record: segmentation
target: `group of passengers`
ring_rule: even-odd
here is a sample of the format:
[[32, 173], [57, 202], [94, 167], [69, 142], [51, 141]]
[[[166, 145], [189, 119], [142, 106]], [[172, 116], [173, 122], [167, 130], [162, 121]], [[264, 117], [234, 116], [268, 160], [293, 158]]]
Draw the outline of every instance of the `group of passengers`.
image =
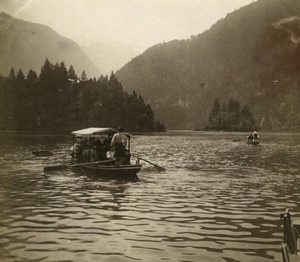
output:
[[124, 128], [118, 128], [118, 133], [114, 134], [112, 138], [108, 136], [104, 137], [91, 137], [89, 141], [79, 136], [77, 137], [75, 142], [71, 149], [71, 155], [73, 160], [77, 162], [91, 162], [111, 159], [114, 158], [116, 163], [120, 164], [123, 163], [129, 163], [130, 155], [127, 149], [127, 137], [124, 133]]
[[251, 133], [247, 138], [249, 140], [259, 140], [260, 139], [257, 131], [255, 131]]

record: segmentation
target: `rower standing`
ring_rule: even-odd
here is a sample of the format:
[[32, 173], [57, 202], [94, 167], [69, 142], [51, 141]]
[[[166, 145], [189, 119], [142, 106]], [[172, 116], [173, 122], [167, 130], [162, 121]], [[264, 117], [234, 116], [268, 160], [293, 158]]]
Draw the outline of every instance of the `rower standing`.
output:
[[114, 151], [115, 152], [114, 155], [115, 158], [117, 163], [126, 158], [126, 149], [128, 140], [126, 135], [122, 132], [124, 132], [124, 128], [120, 127], [118, 129], [118, 133], [114, 134], [114, 135], [111, 141], [111, 147]]

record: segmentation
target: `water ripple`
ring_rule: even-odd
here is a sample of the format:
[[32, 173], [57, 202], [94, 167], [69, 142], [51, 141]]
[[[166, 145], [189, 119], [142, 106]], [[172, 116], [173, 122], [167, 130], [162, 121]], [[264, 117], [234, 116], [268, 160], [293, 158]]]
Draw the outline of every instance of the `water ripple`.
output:
[[298, 160], [300, 155], [300, 138], [298, 134], [282, 136], [275, 134], [264, 134], [268, 138], [258, 146], [246, 145], [243, 141], [233, 142], [234, 138], [246, 136], [238, 133], [216, 133], [192, 132], [190, 133], [173, 133], [157, 136], [134, 136], [132, 140], [133, 148], [140, 156], [166, 168], [166, 171], [158, 173], [152, 165], [145, 163], [137, 181], [102, 180], [74, 170], [59, 171], [47, 174], [42, 172], [44, 165], [54, 165], [71, 161], [68, 155], [60, 155], [38, 158], [33, 157], [31, 152], [38, 149], [45, 149], [60, 152], [69, 149], [69, 138], [64, 136], [39, 136], [17, 137], [6, 136], [1, 140], [0, 161], [2, 168], [0, 176], [0, 202], [1, 206], [0, 219], [0, 261], [7, 261], [123, 261], [272, 261], [275, 253], [280, 252], [280, 244], [282, 240], [282, 230], [279, 216], [286, 208], [290, 208], [295, 216], [300, 216], [299, 198], [300, 180], [300, 164]]

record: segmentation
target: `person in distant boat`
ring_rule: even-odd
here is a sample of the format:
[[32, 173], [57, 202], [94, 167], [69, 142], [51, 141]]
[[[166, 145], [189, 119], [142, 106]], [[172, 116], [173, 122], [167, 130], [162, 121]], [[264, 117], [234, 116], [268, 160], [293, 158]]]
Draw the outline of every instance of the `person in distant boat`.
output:
[[252, 133], [253, 139], [259, 139], [259, 136], [257, 131], [255, 131]]
[[259, 140], [260, 139], [257, 131], [255, 131], [251, 133], [247, 138], [249, 140]]
[[82, 159], [82, 155], [83, 147], [82, 138], [80, 137], [76, 137], [75, 143], [74, 144], [71, 148], [71, 155], [73, 160], [77, 162], [80, 162]]
[[252, 133], [248, 136], [247, 137], [248, 140], [253, 140], [253, 134]]
[[116, 160], [117, 163], [121, 161], [121, 160], [125, 160], [126, 156], [127, 138], [127, 136], [123, 133], [124, 131], [125, 130], [121, 127], [118, 128], [118, 133], [114, 134], [113, 138], [112, 138], [110, 146], [111, 146], [111, 148], [114, 152], [114, 156]]

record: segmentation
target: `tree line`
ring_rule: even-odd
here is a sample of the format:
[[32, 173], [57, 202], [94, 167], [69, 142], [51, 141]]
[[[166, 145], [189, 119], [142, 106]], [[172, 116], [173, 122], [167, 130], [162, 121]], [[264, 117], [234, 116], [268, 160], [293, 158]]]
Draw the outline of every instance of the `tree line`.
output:
[[218, 98], [216, 98], [213, 103], [213, 105], [208, 118], [208, 124], [205, 129], [207, 130], [226, 131], [252, 131], [258, 128], [257, 127], [256, 123], [248, 106], [246, 105], [241, 106], [239, 101], [232, 98], [229, 99], [227, 103], [223, 103], [222, 106]]
[[160, 121], [156, 119], [150, 105], [134, 92], [131, 95], [124, 91], [122, 86], [113, 73], [109, 76], [102, 76], [97, 79], [93, 78], [88, 79], [84, 71], [83, 71], [79, 78], [71, 65], [68, 70], [63, 63], [52, 64], [47, 58], [38, 76], [34, 70], [29, 70], [27, 77], [20, 68], [17, 72], [12, 68], [8, 77], [0, 76], [0, 130], [29, 131], [68, 131], [92, 126], [107, 127], [114, 127], [121, 126], [130, 131], [139, 131], [143, 132], [160, 131], [165, 131], [165, 127]]

